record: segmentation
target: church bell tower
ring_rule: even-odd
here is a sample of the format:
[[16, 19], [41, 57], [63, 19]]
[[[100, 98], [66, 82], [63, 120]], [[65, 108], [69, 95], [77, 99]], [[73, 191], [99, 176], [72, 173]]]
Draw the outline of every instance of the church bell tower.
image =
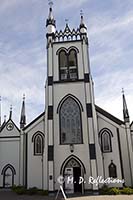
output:
[[[97, 177], [98, 173], [97, 164], [98, 163], [97, 156], [98, 152], [100, 152], [99, 146], [94, 143], [98, 143], [97, 124], [93, 88], [93, 83], [91, 75], [90, 68], [88, 49], [89, 44], [88, 43], [87, 28], [84, 22], [83, 14], [81, 14], [81, 19], [77, 29], [70, 29], [70, 28], [67, 22], [64, 30], [57, 31], [55, 20], [53, 16], [52, 5], [50, 5], [49, 14], [48, 18], [46, 22], [47, 32], [46, 36], [47, 38], [47, 78], [46, 85], [45, 118], [45, 131], [48, 135], [47, 139], [48, 145], [48, 188], [50, 192], [57, 190], [59, 187], [58, 179], [59, 175], [65, 176], [67, 168], [70, 168], [73, 175], [75, 174], [74, 162], [78, 169], [78, 176], [82, 176], [87, 179], [91, 176]], [[95, 185], [81, 184], [81, 193], [84, 189], [91, 189], [96, 190], [99, 188]], [[73, 191], [75, 191], [77, 186], [73, 185]], [[68, 189], [66, 184], [65, 189]]]

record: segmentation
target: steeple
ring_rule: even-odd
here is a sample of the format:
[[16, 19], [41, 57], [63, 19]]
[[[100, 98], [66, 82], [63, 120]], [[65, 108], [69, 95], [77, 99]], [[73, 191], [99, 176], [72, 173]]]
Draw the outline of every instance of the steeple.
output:
[[0, 97], [0, 128], [2, 124], [1, 113], [1, 95]]
[[80, 25], [79, 29], [80, 27], [80, 33], [82, 34], [86, 34], [87, 32], [87, 28], [84, 22], [83, 11], [81, 9], [80, 13], [81, 17]]
[[122, 93], [123, 103], [123, 115], [124, 121], [125, 123], [130, 122], [129, 114], [128, 110], [125, 96], [123, 87], [122, 89]]
[[47, 34], [51, 34], [55, 33], [56, 23], [55, 25], [56, 22], [53, 16], [52, 5], [53, 7], [53, 2], [50, 0], [49, 3], [49, 7], [50, 5], [49, 10], [49, 14], [47, 20], [46, 20]]
[[22, 129], [22, 127], [23, 129], [26, 124], [26, 120], [25, 107], [25, 95], [23, 95], [22, 107], [21, 112], [20, 125], [21, 130]]
[[10, 107], [9, 119], [12, 119], [12, 104]]

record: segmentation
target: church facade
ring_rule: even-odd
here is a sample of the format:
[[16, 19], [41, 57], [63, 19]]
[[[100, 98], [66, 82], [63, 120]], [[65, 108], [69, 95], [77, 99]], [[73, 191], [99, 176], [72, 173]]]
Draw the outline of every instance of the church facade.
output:
[[[90, 177], [96, 178], [99, 177], [106, 179], [110, 177], [114, 179], [124, 180], [124, 182], [112, 183], [107, 186], [112, 187], [133, 186], [133, 123], [130, 123], [130, 120], [124, 93], [123, 94], [123, 110], [124, 120], [122, 121], [112, 115], [96, 105], [94, 93], [93, 82], [91, 75], [89, 59], [87, 29], [82, 15], [78, 29], [71, 30], [67, 23], [64, 31], [56, 31], [56, 23], [52, 13], [52, 7], [50, 7], [48, 18], [46, 22], [47, 32], [46, 36], [47, 40], [47, 77], [45, 89], [45, 111], [29, 124], [26, 126], [25, 101], [23, 98], [20, 125], [19, 129], [12, 120], [12, 109], [8, 121], [4, 121], [0, 128], [0, 187], [8, 188], [14, 185], [22, 185], [28, 188], [35, 187], [53, 192], [59, 189], [60, 184], [58, 180], [60, 176], [64, 177], [63, 187], [66, 192], [70, 193], [79, 192], [83, 193], [87, 190], [97, 190], [103, 186], [103, 183], [95, 184], [87, 183]], [[73, 177], [74, 182], [68, 183], [68, 177]], [[78, 183], [81, 176], [85, 181], [80, 184]]]

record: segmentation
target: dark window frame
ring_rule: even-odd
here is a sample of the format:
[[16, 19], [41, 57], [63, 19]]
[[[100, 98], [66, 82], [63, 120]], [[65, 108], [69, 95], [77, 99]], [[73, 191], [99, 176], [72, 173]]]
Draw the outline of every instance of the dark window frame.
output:
[[[63, 49], [62, 48], [59, 52], [58, 58], [59, 70], [59, 80], [62, 81], [73, 81], [78, 80], [78, 64], [77, 51], [73, 48], [72, 48], [67, 52]], [[67, 72], [67, 78], [66, 79], [62, 79], [61, 76], [63, 73], [61, 73], [61, 64], [60, 55], [63, 51], [64, 52], [66, 56], [67, 64], [66, 68]], [[69, 76], [73, 73], [70, 73], [70, 70], [72, 70], [70, 65], [69, 64], [69, 58], [70, 54], [73, 50], [75, 53], [75, 58], [76, 64], [75, 69], [76, 73], [75, 71], [76, 77], [77, 78], [72, 78]]]
[[[68, 97], [64, 99], [64, 100], [60, 106], [59, 110], [58, 114], [59, 112], [59, 133], [60, 131], [59, 138], [60, 136], [59, 141], [60, 141], [59, 144], [62, 145], [69, 145], [73, 144], [74, 145], [83, 144], [83, 135], [82, 120], [82, 116], [81, 112], [82, 114], [81, 106], [79, 104], [73, 97], [69, 96]], [[61, 113], [60, 113], [63, 103], [69, 98], [70, 98], [74, 101], [75, 101], [78, 107], [79, 107], [80, 115], [80, 121], [81, 135], [81, 142], [77, 143], [72, 142], [66, 143], [62, 143], [61, 136], [62, 132], [61, 134]]]
[[[109, 170], [109, 177], [113, 178], [117, 178], [117, 167], [116, 166], [113, 162], [112, 160], [111, 163], [108, 168]], [[110, 171], [113, 169], [115, 171]]]
[[[101, 151], [104, 153], [108, 153], [112, 152], [112, 139], [113, 135], [111, 131], [107, 128], [103, 128], [99, 133], [101, 147]], [[104, 147], [103, 141], [104, 139], [104, 135], [107, 134], [108, 134], [109, 140], [109, 150], [105, 150]]]
[[[42, 156], [43, 155], [44, 147], [44, 135], [40, 132], [38, 132], [34, 134], [32, 138], [33, 146], [34, 150], [33, 148], [34, 156]], [[41, 139], [41, 152], [40, 153], [36, 152], [36, 142], [38, 141], [36, 141], [38, 137], [38, 135]]]

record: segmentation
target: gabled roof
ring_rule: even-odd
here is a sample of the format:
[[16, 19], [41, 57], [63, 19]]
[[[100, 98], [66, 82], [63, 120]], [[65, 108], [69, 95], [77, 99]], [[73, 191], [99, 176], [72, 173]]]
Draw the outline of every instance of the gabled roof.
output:
[[0, 132], [2, 132], [2, 131], [8, 123], [10, 120], [19, 132], [20, 132], [20, 130], [17, 126], [13, 121], [12, 119], [8, 119], [8, 121], [7, 122], [3, 122], [2, 126], [1, 127]]
[[130, 128], [133, 124], [133, 120], [130, 125]]
[[29, 127], [39, 119], [44, 115], [45, 115], [45, 112], [42, 113], [32, 121], [26, 126], [22, 129], [25, 130]]
[[125, 124], [124, 121], [121, 120], [117, 118], [111, 114], [99, 107], [100, 106], [95, 105], [96, 109], [96, 111], [108, 118], [119, 125]]

